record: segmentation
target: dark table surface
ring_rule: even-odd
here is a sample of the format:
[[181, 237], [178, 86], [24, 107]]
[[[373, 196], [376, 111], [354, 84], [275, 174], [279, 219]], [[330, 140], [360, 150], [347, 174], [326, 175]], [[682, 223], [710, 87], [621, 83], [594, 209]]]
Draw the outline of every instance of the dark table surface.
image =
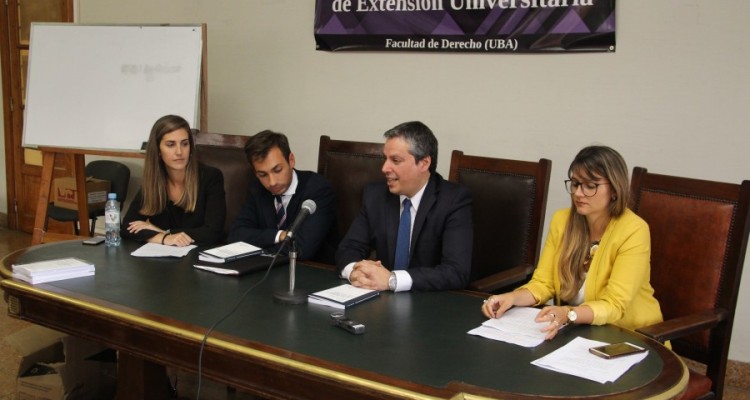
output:
[[[98, 304], [110, 304], [159, 316], [160, 321], [178, 321], [197, 327], [202, 331], [227, 316], [214, 330], [224, 337], [234, 337], [323, 361], [329, 366], [366, 371], [422, 385], [441, 388], [453, 382], [504, 392], [545, 396], [598, 396], [625, 392], [650, 385], [662, 373], [665, 357], [677, 357], [659, 344], [632, 332], [612, 326], [576, 326], [565, 329], [553, 340], [531, 349], [466, 334], [485, 320], [480, 310], [483, 298], [466, 291], [386, 293], [346, 310], [346, 316], [366, 325], [366, 334], [354, 335], [332, 325], [329, 316], [335, 309], [314, 304], [288, 305], [275, 303], [273, 293], [288, 289], [288, 269], [285, 264], [272, 269], [265, 280], [263, 271], [239, 277], [226, 276], [195, 269], [197, 250], [182, 258], [136, 258], [129, 254], [139, 246], [128, 241], [118, 248], [81, 245], [79, 240], [36, 246], [4, 260], [5, 275], [11, 267], [9, 263], [22, 263], [68, 257], [79, 257], [96, 265], [96, 275], [37, 285], [37, 289], [70, 294], [82, 299], [95, 299]], [[551, 371], [529, 364], [579, 336], [606, 342], [628, 341], [651, 350], [647, 358], [635, 366], [614, 383], [601, 384], [580, 378]], [[311, 292], [318, 291], [344, 283], [330, 270], [297, 264], [296, 288]]]

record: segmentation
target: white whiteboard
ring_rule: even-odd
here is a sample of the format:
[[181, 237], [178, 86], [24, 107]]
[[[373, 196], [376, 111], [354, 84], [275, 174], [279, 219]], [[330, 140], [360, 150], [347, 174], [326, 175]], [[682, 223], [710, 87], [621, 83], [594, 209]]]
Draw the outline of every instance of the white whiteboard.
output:
[[162, 26], [90, 25], [33, 23], [31, 29], [23, 144], [27, 147], [43, 146], [82, 149], [121, 150], [139, 150], [148, 137], [154, 122], [163, 115], [174, 114], [182, 116], [195, 128], [199, 128], [200, 78], [202, 51], [202, 31], [200, 25], [186, 26]]

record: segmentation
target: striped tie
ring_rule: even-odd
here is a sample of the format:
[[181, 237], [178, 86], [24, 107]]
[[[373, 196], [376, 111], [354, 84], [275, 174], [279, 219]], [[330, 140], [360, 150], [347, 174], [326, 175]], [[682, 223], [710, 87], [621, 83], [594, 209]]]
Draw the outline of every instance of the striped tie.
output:
[[277, 195], [275, 196], [276, 216], [277, 224], [277, 228], [281, 229], [283, 227], [286, 220], [286, 215], [282, 199], [282, 197]]

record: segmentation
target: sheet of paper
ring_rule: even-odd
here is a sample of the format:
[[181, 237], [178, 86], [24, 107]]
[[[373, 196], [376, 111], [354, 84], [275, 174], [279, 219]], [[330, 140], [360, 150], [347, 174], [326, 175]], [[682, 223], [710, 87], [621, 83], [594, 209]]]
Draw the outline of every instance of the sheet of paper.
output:
[[56, 273], [48, 273], [40, 275], [26, 275], [18, 273], [12, 273], [12, 277], [34, 284], [44, 283], [87, 276], [91, 276], [95, 274], [95, 269], [92, 265], [89, 270], [83, 271], [84, 270], [70, 271], [63, 271]]
[[12, 277], [34, 284], [49, 282], [85, 276], [90, 276], [95, 274], [95, 266], [85, 261], [74, 258], [65, 258], [25, 264], [12, 265]]
[[218, 267], [214, 267], [202, 265], [198, 265], [196, 264], [195, 263], [194, 268], [200, 269], [216, 273], [224, 275], [239, 275], [239, 272], [236, 270], [222, 268]]
[[225, 258], [229, 258], [244, 254], [260, 252], [262, 249], [253, 245], [241, 241], [207, 250], [202, 252], [211, 256], [223, 259]]
[[550, 323], [546, 322], [536, 323], [534, 319], [540, 310], [536, 308], [528, 307], [515, 307], [508, 310], [500, 319], [490, 319], [486, 321], [479, 327], [467, 332], [470, 334], [484, 337], [490, 339], [502, 341], [526, 347], [534, 347], [542, 343], [545, 339], [546, 333], [540, 331]]
[[64, 258], [62, 259], [56, 259], [24, 264], [16, 264], [12, 265], [12, 271], [28, 275], [43, 274], [49, 272], [54, 273], [58, 271], [70, 271], [78, 269], [89, 270], [93, 265], [88, 262], [75, 258]]
[[155, 243], [147, 243], [131, 253], [132, 256], [139, 257], [184, 257], [193, 249], [198, 246], [193, 245], [182, 247], [163, 245]]
[[634, 365], [643, 360], [649, 352], [640, 353], [611, 359], [605, 359], [590, 353], [588, 348], [610, 344], [608, 343], [577, 337], [564, 346], [543, 357], [531, 362], [533, 364], [551, 370], [592, 380], [600, 383], [613, 382], [621, 376]]
[[330, 307], [338, 309], [346, 309], [345, 305], [330, 300], [319, 298], [312, 296], [308, 296], [308, 301], [309, 303], [321, 305]]

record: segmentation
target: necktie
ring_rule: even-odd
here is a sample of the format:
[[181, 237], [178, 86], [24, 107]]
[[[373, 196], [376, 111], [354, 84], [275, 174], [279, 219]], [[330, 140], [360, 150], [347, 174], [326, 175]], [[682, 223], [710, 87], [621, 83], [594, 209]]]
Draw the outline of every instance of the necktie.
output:
[[282, 197], [277, 195], [275, 198], [276, 214], [277, 228], [281, 229], [284, 225], [286, 218], [285, 210], [283, 204]]
[[397, 236], [394, 269], [407, 269], [409, 261], [410, 234], [411, 226], [411, 202], [407, 197], [403, 202], [403, 210], [401, 214]]

